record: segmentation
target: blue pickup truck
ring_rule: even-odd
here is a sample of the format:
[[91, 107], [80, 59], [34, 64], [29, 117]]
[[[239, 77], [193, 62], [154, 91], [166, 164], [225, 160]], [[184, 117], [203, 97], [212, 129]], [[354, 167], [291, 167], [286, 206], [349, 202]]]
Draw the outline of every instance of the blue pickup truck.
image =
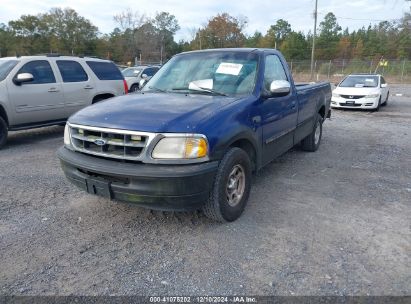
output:
[[141, 92], [113, 98], [88, 107], [70, 117], [65, 127], [64, 146], [57, 151], [65, 175], [71, 182], [89, 193], [121, 201], [132, 202], [152, 209], [169, 210], [201, 209], [208, 217], [221, 222], [235, 221], [242, 213], [249, 198], [252, 174], [297, 144], [305, 151], [316, 151], [320, 145], [323, 123], [330, 114], [331, 87], [329, 83], [307, 84], [296, 85], [285, 60], [279, 51], [268, 49], [246, 49], [241, 48], [193, 51], [179, 54], [168, 61], [146, 85]]

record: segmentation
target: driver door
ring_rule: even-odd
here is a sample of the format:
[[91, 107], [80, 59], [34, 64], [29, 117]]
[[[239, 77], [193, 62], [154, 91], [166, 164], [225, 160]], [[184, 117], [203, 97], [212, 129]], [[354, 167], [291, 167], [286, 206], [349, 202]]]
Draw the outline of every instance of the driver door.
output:
[[383, 87], [382, 86], [383, 84], [387, 85], [385, 80], [384, 77], [381, 76], [380, 83], [381, 89], [382, 95], [381, 93], [382, 99], [382, 103], [386, 100], [387, 100], [389, 92], [388, 92], [389, 90], [387, 86]]
[[[261, 113], [263, 129], [263, 160], [264, 164], [268, 163], [278, 156], [289, 150], [294, 145], [293, 140], [295, 128], [296, 128], [298, 112], [297, 105], [297, 98], [292, 86], [290, 92], [284, 96], [272, 96], [263, 100], [261, 104]], [[264, 87], [265, 92], [269, 92], [271, 82], [275, 80], [283, 80], [290, 81], [278, 56], [273, 54], [269, 54], [265, 58]]]

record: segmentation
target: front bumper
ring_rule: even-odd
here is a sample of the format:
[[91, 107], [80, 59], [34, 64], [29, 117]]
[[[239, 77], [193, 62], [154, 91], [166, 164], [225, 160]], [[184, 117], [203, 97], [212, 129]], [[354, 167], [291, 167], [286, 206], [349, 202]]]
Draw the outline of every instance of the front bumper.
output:
[[337, 108], [358, 109], [374, 109], [378, 107], [379, 99], [379, 97], [375, 98], [369, 98], [365, 97], [353, 100], [354, 99], [347, 99], [340, 97], [332, 97], [331, 102], [331, 107], [333, 108]]
[[217, 161], [198, 164], [182, 165], [158, 165], [115, 161], [87, 155], [61, 147], [57, 153], [66, 177], [75, 185], [89, 193], [121, 201], [135, 203], [152, 209], [181, 211], [199, 209], [208, 198], [218, 165]]

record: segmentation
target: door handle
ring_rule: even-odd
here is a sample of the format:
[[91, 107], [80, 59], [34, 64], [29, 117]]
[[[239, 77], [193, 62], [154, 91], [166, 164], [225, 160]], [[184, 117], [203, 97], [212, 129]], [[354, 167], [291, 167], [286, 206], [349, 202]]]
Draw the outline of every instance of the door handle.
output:
[[88, 85], [83, 88], [85, 89], [93, 89], [93, 87], [89, 85]]
[[296, 108], [296, 104], [294, 103], [290, 105], [290, 109], [295, 109]]
[[56, 88], [52, 88], [48, 89], [48, 92], [56, 92], [60, 91]]

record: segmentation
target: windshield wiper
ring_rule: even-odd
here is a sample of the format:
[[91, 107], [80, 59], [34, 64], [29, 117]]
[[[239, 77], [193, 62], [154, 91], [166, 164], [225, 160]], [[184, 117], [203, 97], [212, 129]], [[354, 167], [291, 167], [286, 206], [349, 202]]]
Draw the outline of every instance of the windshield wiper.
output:
[[158, 92], [167, 93], [167, 91], [156, 87], [151, 86], [147, 87], [151, 90]]
[[192, 91], [201, 92], [210, 93], [215, 95], [224, 96], [228, 96], [227, 94], [211, 89], [208, 88], [198, 87], [198, 89], [196, 89], [185, 87], [177, 87], [170, 90], [175, 91]]

